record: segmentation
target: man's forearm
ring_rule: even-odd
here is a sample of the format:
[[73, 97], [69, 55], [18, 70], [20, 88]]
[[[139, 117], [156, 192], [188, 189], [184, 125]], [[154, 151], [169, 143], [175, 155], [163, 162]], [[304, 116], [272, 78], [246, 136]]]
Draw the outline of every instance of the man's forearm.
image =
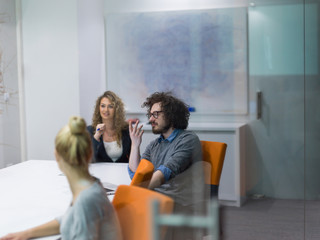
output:
[[157, 170], [157, 171], [153, 173], [150, 183], [148, 188], [151, 189], [153, 189], [161, 186], [165, 181], [165, 179], [163, 173], [159, 170]]
[[132, 172], [136, 172], [136, 170], [140, 162], [140, 147], [131, 146], [131, 150], [129, 160], [129, 167]]

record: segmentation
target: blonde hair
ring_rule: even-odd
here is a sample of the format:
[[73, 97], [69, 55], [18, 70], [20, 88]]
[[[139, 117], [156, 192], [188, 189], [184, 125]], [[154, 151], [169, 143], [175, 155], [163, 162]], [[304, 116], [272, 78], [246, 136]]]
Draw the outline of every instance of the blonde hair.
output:
[[124, 105], [120, 97], [117, 96], [114, 92], [110, 91], [107, 91], [97, 98], [96, 103], [94, 109], [94, 113], [92, 119], [92, 126], [95, 132], [96, 126], [100, 123], [102, 123], [102, 118], [100, 114], [100, 104], [102, 99], [105, 98], [109, 99], [109, 101], [113, 104], [115, 109], [114, 124], [116, 132], [116, 140], [119, 147], [121, 145], [122, 135], [122, 130], [126, 129], [128, 128], [128, 124], [125, 120], [125, 114]]
[[76, 167], [86, 171], [88, 168], [89, 160], [92, 154], [92, 148], [91, 139], [89, 134], [86, 129], [86, 123], [84, 119], [80, 117], [74, 116], [69, 119], [69, 123], [59, 131], [55, 139], [55, 147], [58, 154], [62, 157], [65, 162], [74, 167]]

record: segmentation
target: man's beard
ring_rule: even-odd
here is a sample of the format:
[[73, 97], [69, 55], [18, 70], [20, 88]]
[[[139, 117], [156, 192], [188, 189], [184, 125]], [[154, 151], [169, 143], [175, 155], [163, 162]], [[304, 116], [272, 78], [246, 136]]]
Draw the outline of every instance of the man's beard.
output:
[[169, 123], [166, 123], [166, 125], [164, 127], [156, 129], [154, 128], [152, 128], [152, 132], [155, 134], [162, 134], [168, 131], [171, 126]]

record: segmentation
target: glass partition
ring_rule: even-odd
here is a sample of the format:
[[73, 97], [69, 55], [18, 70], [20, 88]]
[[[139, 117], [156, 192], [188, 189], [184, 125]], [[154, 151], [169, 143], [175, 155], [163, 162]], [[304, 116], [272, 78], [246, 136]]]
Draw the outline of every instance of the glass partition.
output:
[[320, 233], [319, 225], [320, 207], [320, 177], [318, 173], [320, 166], [319, 158], [320, 152], [319, 146], [320, 142], [320, 133], [319, 129], [320, 123], [320, 114], [319, 110], [320, 98], [320, 84], [319, 61], [319, 26], [320, 22], [319, 17], [320, 1], [307, 0], [305, 6], [305, 35], [304, 33], [305, 40], [305, 239], [319, 239]]
[[[224, 213], [226, 234], [222, 239], [318, 239], [320, 235], [319, 220], [319, 189], [320, 181], [318, 172], [319, 168], [319, 107], [320, 100], [319, 89], [320, 85], [319, 72], [319, 1], [253, 1], [248, 5], [249, 65], [249, 90], [250, 118], [246, 133], [246, 186], [247, 202], [239, 209], [226, 208]], [[235, 216], [237, 220], [230, 220]]]

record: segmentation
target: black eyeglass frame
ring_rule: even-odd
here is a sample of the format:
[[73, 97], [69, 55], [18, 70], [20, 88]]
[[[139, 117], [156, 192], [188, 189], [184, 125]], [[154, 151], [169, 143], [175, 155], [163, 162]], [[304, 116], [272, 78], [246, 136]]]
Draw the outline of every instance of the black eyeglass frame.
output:
[[147, 118], [150, 119], [152, 115], [155, 119], [158, 119], [159, 115], [159, 113], [164, 112], [162, 111], [155, 111], [152, 113], [150, 112], [146, 114]]

